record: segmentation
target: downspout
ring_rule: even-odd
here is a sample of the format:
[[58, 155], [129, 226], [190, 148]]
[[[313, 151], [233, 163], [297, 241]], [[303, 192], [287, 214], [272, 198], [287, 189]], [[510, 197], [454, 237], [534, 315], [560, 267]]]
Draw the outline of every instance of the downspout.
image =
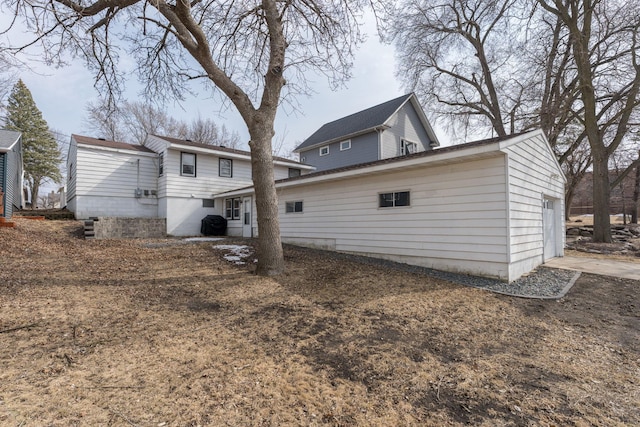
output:
[[0, 193], [1, 201], [0, 199], [2, 210], [0, 216], [5, 217], [6, 196], [6, 192], [3, 190], [6, 188], [7, 176], [7, 163], [6, 159], [8, 157], [6, 153], [2, 153], [3, 172], [2, 183], [0, 187]]

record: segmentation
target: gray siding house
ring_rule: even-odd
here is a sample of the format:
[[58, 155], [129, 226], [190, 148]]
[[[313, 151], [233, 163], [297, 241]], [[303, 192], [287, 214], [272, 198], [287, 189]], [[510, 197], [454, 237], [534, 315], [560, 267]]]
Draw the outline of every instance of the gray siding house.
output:
[[396, 157], [430, 150], [440, 145], [415, 95], [411, 93], [323, 125], [293, 151], [300, 155], [300, 162], [315, 166], [317, 171], [327, 170]]
[[23, 204], [22, 192], [23, 180], [22, 139], [21, 133], [19, 132], [4, 130], [0, 130], [0, 218], [5, 219], [10, 219], [15, 208], [21, 208]]

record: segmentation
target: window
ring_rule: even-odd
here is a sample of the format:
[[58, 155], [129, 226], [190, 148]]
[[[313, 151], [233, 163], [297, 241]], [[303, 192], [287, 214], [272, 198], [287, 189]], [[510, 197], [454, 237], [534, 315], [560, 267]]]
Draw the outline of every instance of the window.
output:
[[399, 192], [383, 193], [379, 194], [379, 207], [383, 208], [386, 207], [391, 207], [410, 206], [410, 191], [402, 191], [404, 192]]
[[349, 140], [345, 140], [347, 141], [342, 141], [340, 144], [340, 151], [342, 151], [349, 150], [351, 147], [351, 141]]
[[326, 146], [320, 147], [319, 151], [319, 155], [321, 156], [325, 156], [329, 154], [329, 147], [328, 145]]
[[159, 155], [158, 170], [158, 176], [162, 176], [164, 172], [164, 155], [162, 154]]
[[196, 154], [190, 153], [184, 153], [184, 151], [181, 155], [181, 175], [185, 176], [189, 176], [196, 177]]
[[232, 161], [233, 160], [229, 159], [220, 158], [219, 161], [219, 176], [222, 177], [232, 177]]
[[288, 213], [299, 213], [303, 212], [303, 201], [291, 201], [289, 202], [285, 202], [285, 212]]
[[401, 155], [407, 155], [412, 154], [417, 152], [417, 144], [413, 142], [408, 141], [402, 138], [401, 143]]
[[205, 208], [210, 208], [215, 207], [214, 204], [214, 199], [202, 199], [202, 207]]
[[288, 171], [288, 176], [289, 178], [298, 177], [301, 175], [301, 170], [296, 168], [289, 168]]
[[241, 198], [230, 198], [225, 200], [225, 218], [229, 219], [234, 220], [240, 219], [241, 203]]

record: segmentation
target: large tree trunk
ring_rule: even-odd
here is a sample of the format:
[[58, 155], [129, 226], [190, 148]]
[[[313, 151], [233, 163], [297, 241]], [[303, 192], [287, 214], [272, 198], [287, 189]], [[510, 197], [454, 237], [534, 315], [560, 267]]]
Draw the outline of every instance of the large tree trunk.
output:
[[612, 242], [610, 222], [610, 183], [608, 165], [608, 157], [601, 149], [596, 151], [592, 145], [593, 163], [593, 198], [594, 220], [594, 231], [593, 240], [596, 242], [608, 243]]
[[280, 274], [284, 271], [284, 259], [280, 233], [278, 210], [278, 202], [274, 176], [271, 139], [274, 133], [272, 127], [264, 125], [262, 127], [254, 126], [250, 129], [251, 140], [249, 144], [251, 149], [252, 177], [254, 185], [258, 227], [258, 261], [256, 274], [266, 276], [272, 276]]

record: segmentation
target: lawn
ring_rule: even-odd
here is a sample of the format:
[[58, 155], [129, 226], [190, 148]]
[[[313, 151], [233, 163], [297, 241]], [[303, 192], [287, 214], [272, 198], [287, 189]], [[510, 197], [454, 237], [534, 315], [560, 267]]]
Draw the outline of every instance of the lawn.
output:
[[421, 426], [474, 425], [607, 426], [640, 425], [640, 282], [584, 274], [562, 300], [536, 300], [508, 297], [399, 270], [365, 265], [324, 252], [286, 246], [287, 274], [273, 279], [251, 275], [252, 263], [238, 265], [224, 259], [227, 252], [213, 248], [216, 242], [186, 243], [176, 240], [83, 240], [80, 222], [18, 220], [16, 229], [0, 229], [0, 425], [6, 426], [286, 426]]

